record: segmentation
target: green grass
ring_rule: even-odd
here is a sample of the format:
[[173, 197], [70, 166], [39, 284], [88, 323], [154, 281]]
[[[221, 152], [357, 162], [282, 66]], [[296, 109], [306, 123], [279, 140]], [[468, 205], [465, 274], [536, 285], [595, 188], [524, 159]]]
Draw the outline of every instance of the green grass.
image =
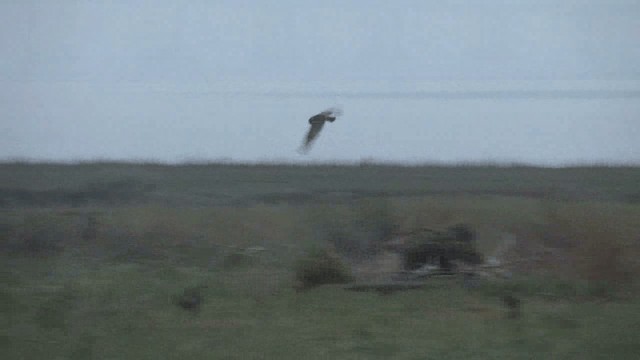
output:
[[[63, 258], [22, 274], [2, 288], [4, 320], [3, 341], [7, 358], [90, 358], [94, 359], [215, 358], [321, 359], [380, 358], [416, 359], [509, 358], [632, 358], [640, 349], [636, 335], [640, 327], [640, 302], [636, 300], [603, 303], [580, 301], [567, 297], [550, 299], [532, 294], [523, 296], [523, 317], [518, 319], [508, 319], [498, 297], [481, 288], [474, 292], [464, 291], [456, 279], [434, 280], [427, 288], [384, 296], [373, 293], [352, 293], [330, 285], [296, 294], [290, 287], [287, 276], [277, 270], [224, 272], [154, 264], [103, 264], [99, 266], [78, 260]], [[204, 308], [196, 316], [171, 304], [171, 297], [192, 283], [207, 283]], [[4, 259], [15, 269], [26, 269], [24, 265], [10, 259]]]
[[[479, 167], [316, 166], [164, 165], [99, 163], [74, 165], [44, 164], [0, 164], [0, 351], [6, 359], [334, 359], [492, 359], [547, 358], [562, 359], [635, 358], [639, 352], [640, 304], [638, 297], [638, 244], [640, 205], [633, 197], [638, 191], [640, 169], [599, 167], [562, 169]], [[563, 261], [516, 272], [510, 280], [485, 281], [475, 290], [464, 289], [460, 278], [432, 280], [425, 288], [384, 295], [347, 291], [333, 284], [296, 292], [296, 266], [310, 250], [327, 245], [339, 235], [343, 241], [374, 246], [391, 231], [421, 227], [440, 228], [463, 222], [477, 231], [479, 250], [489, 255], [498, 247], [505, 232], [523, 238], [521, 253], [538, 244], [559, 248], [562, 241], [577, 245], [563, 250]], [[187, 287], [206, 285], [202, 309], [196, 314], [177, 307], [172, 300]], [[508, 292], [523, 300], [522, 318], [509, 319], [500, 297]]]

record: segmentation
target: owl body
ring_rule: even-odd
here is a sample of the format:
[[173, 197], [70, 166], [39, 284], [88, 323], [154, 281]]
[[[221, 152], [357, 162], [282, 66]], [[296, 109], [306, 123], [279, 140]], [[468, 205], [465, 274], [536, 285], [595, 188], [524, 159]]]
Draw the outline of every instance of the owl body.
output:
[[335, 121], [337, 117], [341, 115], [342, 113], [341, 109], [337, 108], [331, 108], [324, 111], [309, 118], [308, 122], [311, 125], [305, 137], [304, 142], [299, 151], [302, 153], [306, 153], [310, 150], [311, 146], [318, 136], [320, 132], [324, 126], [325, 122], [331, 122]]

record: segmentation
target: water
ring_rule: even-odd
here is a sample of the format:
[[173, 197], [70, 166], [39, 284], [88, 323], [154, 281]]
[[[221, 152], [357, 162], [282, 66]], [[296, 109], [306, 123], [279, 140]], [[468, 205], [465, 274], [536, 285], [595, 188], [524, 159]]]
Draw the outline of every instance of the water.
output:
[[[372, 82], [328, 83], [229, 83], [208, 84], [131, 84], [65, 83], [0, 83], [0, 103], [4, 113], [0, 123], [0, 157], [5, 158], [26, 158], [46, 160], [81, 160], [104, 159], [147, 160], [174, 162], [187, 160], [288, 161], [359, 161], [365, 159], [411, 162], [452, 162], [487, 161], [526, 162], [549, 165], [583, 162], [640, 163], [640, 84], [632, 82], [522, 82], [376, 83]], [[343, 107], [345, 116], [325, 127], [310, 154], [302, 157], [296, 151], [307, 129], [307, 119], [312, 115], [335, 104]]]

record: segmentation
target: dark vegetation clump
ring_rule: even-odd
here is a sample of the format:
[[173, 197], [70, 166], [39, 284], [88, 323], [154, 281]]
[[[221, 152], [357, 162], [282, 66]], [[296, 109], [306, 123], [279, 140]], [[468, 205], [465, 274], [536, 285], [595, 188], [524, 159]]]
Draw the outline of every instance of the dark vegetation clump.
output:
[[201, 286], [190, 287], [183, 290], [182, 294], [174, 298], [174, 303], [178, 306], [185, 310], [193, 312], [199, 312], [200, 308], [204, 301], [204, 297], [202, 291], [208, 286], [200, 285]]
[[477, 250], [475, 244], [475, 234], [468, 226], [460, 224], [450, 227], [444, 231], [440, 231], [428, 229], [422, 229], [411, 234], [404, 252], [404, 267], [409, 270], [415, 270], [426, 264], [437, 264], [442, 270], [451, 270], [452, 265], [451, 261], [461, 261], [473, 264], [477, 264], [483, 262], [483, 256]]
[[517, 297], [514, 295], [510, 294], [506, 294], [502, 296], [502, 298], [503, 302], [508, 311], [508, 317], [513, 319], [514, 318], [518, 318], [520, 315], [521, 304], [521, 300]]
[[325, 284], [334, 284], [347, 283], [352, 281], [352, 276], [348, 267], [335, 253], [327, 249], [315, 249], [298, 261], [295, 268], [295, 274], [297, 282], [300, 288], [305, 289]]

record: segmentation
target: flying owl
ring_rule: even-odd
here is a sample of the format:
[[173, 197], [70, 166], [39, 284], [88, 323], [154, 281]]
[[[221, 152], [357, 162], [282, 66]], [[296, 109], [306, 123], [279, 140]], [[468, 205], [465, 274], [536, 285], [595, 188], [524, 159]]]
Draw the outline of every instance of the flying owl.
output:
[[307, 133], [303, 143], [299, 150], [300, 153], [306, 154], [310, 149], [314, 141], [316, 140], [324, 125], [327, 121], [331, 122], [335, 121], [338, 116], [342, 115], [342, 110], [339, 108], [330, 108], [318, 114], [313, 116], [308, 120], [310, 127]]

